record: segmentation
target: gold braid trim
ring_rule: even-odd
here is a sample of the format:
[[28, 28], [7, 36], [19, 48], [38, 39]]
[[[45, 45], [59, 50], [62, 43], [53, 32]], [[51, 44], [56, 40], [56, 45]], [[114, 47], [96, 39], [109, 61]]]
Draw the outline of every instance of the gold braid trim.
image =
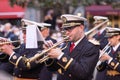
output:
[[54, 59], [51, 60], [53, 61], [49, 64], [45, 63], [47, 62], [45, 61], [44, 60], [45, 66], [47, 66], [47, 67], [52, 65], [54, 61]]
[[16, 62], [15, 64], [16, 68], [19, 62], [22, 58], [22, 56], [20, 56]]
[[73, 60], [73, 59], [72, 57], [66, 65], [64, 69], [66, 70], [69, 66]]
[[119, 64], [119, 63], [118, 61], [114, 68], [115, 70]]
[[74, 22], [70, 23], [66, 23], [62, 25], [64, 26], [74, 26], [81, 25], [81, 23], [77, 23]]
[[14, 65], [16, 64], [14, 63], [13, 62], [9, 60], [9, 62], [13, 64]]
[[65, 71], [67, 69], [73, 60], [73, 58], [71, 58], [68, 63], [67, 63], [65, 67], [59, 63], [57, 61], [58, 66], [59, 64]]

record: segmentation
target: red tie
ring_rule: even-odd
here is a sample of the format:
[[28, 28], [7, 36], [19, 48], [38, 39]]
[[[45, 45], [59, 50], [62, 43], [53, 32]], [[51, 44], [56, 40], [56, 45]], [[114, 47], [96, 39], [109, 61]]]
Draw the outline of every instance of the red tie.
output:
[[100, 35], [100, 31], [96, 34], [98, 34], [99, 37]]
[[112, 49], [112, 54], [116, 53], [115, 52], [113, 48]]
[[70, 47], [70, 51], [71, 53], [74, 48], [75, 44], [73, 43], [71, 43]]

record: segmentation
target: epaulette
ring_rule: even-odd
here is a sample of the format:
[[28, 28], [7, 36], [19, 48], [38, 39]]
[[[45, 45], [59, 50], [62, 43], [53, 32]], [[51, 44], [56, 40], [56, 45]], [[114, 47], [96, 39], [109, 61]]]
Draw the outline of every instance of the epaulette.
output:
[[95, 45], [100, 45], [99, 41], [98, 41], [94, 39], [89, 39], [88, 41]]

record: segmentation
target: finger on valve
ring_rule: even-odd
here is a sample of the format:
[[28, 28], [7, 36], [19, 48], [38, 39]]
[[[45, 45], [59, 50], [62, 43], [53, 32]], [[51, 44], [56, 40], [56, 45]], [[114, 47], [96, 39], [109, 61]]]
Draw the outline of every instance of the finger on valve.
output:
[[46, 41], [44, 46], [45, 48], [49, 48], [53, 46], [53, 42], [51, 40], [47, 40], [49, 41]]

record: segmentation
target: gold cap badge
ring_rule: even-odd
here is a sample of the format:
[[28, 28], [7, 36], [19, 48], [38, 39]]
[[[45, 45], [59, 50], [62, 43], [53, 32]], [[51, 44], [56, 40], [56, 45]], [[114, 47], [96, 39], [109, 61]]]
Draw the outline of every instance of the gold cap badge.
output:
[[66, 23], [67, 20], [64, 16], [62, 19], [63, 23]]

